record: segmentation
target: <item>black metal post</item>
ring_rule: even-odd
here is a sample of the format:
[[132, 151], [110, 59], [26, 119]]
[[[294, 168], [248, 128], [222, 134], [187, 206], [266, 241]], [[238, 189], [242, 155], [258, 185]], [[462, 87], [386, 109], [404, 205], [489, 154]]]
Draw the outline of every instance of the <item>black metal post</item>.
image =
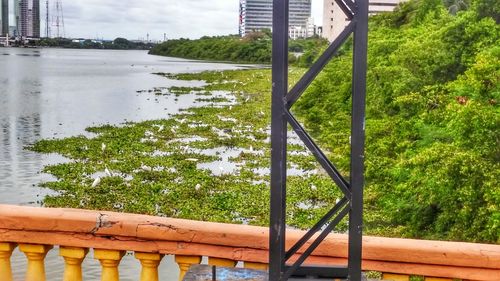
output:
[[[292, 89], [288, 92], [288, 25], [289, 0], [273, 0], [273, 64], [271, 144], [271, 192], [269, 281], [285, 281], [295, 275], [309, 275], [333, 278], [347, 278], [351, 281], [361, 281], [363, 208], [364, 162], [366, 79], [367, 68], [368, 0], [335, 0], [351, 21], [346, 27]], [[304, 92], [352, 33], [354, 33], [352, 92], [351, 159], [350, 180], [346, 180], [338, 169], [328, 159], [289, 110]], [[286, 205], [287, 127], [288, 123], [345, 195], [345, 196], [298, 241], [287, 252], [285, 248], [286, 234]], [[347, 214], [349, 214], [349, 231], [348, 264], [326, 267], [302, 265], [311, 254]], [[300, 255], [291, 266], [286, 263], [295, 255]], [[309, 246], [300, 254], [299, 250], [309, 242]]]
[[272, 113], [271, 136], [271, 199], [270, 228], [270, 261], [269, 272], [270, 280], [282, 280], [282, 275], [285, 269], [285, 253], [286, 209], [286, 175], [287, 125], [285, 115], [285, 105], [284, 98], [288, 91], [288, 28], [289, 6], [288, 0], [273, 0], [273, 30], [272, 81]]
[[349, 259], [348, 263], [349, 273], [349, 280], [361, 280], [362, 242], [363, 206], [364, 170], [365, 123], [367, 56], [368, 32], [368, 9], [369, 5], [368, 0], [356, 0], [357, 10], [355, 14], [356, 27], [354, 33], [353, 78], [352, 93], [351, 154], [351, 172], [350, 170], [352, 196], [351, 201], [351, 209], [349, 217]]

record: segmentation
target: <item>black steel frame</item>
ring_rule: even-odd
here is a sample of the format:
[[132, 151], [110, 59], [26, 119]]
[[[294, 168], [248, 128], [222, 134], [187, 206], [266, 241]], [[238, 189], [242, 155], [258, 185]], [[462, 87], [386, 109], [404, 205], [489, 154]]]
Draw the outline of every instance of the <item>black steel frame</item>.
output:
[[[272, 91], [271, 158], [271, 204], [270, 227], [270, 254], [269, 281], [284, 281], [293, 276], [305, 275], [347, 279], [353, 281], [361, 280], [362, 227], [364, 171], [365, 114], [368, 26], [368, 0], [334, 0], [350, 20], [348, 25], [292, 89], [288, 92], [288, 52], [289, 0], [273, 0], [273, 40]], [[354, 42], [353, 55], [352, 99], [351, 152], [350, 181], [346, 180], [316, 144], [290, 112], [292, 106], [332, 58], [352, 33]], [[290, 125], [345, 196], [290, 249], [285, 249], [286, 233], [287, 124]], [[325, 267], [303, 266], [304, 262], [341, 220], [349, 214], [349, 231], [348, 262], [347, 266]], [[287, 263], [318, 231], [322, 231], [299, 256], [293, 264]]]

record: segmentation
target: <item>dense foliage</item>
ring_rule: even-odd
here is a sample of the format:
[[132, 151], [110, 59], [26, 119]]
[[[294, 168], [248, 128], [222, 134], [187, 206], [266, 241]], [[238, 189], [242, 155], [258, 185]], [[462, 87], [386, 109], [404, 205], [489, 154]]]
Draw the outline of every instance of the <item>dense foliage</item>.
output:
[[[259, 32], [251, 33], [242, 38], [237, 35], [227, 36], [205, 37], [195, 40], [186, 39], [170, 40], [154, 47], [150, 52], [150, 54], [193, 59], [220, 61], [226, 61], [252, 63], [262, 63], [267, 64], [271, 62], [271, 58], [272, 40], [270, 31]], [[290, 61], [305, 65], [310, 64], [315, 54], [327, 44], [325, 40], [320, 38], [311, 38], [307, 39], [300, 39], [291, 41], [289, 50], [293, 53], [305, 53], [304, 59], [290, 54]]]
[[37, 46], [48, 47], [56, 47], [76, 49], [100, 49], [135, 50], [147, 50], [151, 49], [155, 45], [151, 43], [137, 42], [130, 41], [124, 38], [117, 38], [112, 41], [98, 41], [89, 39], [81, 41], [73, 41], [72, 39], [62, 38], [43, 38], [39, 41], [35, 42]]
[[[451, 2], [445, 7], [439, 0], [418, 0], [405, 3], [394, 13], [371, 18], [370, 28], [367, 111], [365, 234], [500, 243], [500, 83], [500, 28], [498, 24], [498, 1], [476, 0], [464, 5]], [[168, 119], [90, 128], [93, 137], [80, 136], [64, 139], [42, 140], [30, 148], [42, 153], [59, 153], [73, 161], [45, 167], [44, 171], [53, 175], [57, 180], [42, 185], [59, 192], [44, 199], [45, 206], [73, 207], [143, 213], [192, 219], [264, 225], [269, 223], [269, 141], [271, 74], [269, 68], [235, 71], [174, 75], [162, 74], [171, 79], [206, 81], [206, 85], [200, 88], [178, 87], [141, 91], [140, 94], [176, 100], [186, 94], [198, 103], [195, 107], [186, 109]], [[292, 109], [297, 114], [344, 175], [349, 175], [349, 154], [352, 54], [350, 40]], [[317, 171], [317, 163], [295, 140], [289, 147], [290, 170], [294, 171], [288, 179], [287, 225], [299, 228], [310, 228], [342, 195], [326, 175]], [[290, 83], [294, 85], [305, 69], [290, 68]], [[186, 49], [211, 40], [218, 42], [224, 38], [206, 38], [185, 44]], [[219, 164], [223, 162], [235, 167], [231, 172]], [[228, 37], [228, 47], [241, 39]], [[339, 230], [345, 230], [347, 224], [344, 220]], [[193, 49], [185, 54], [195, 54]]]
[[[380, 218], [367, 224], [368, 229], [386, 225], [385, 233], [412, 237], [494, 242], [500, 243], [500, 114], [498, 105], [500, 97], [500, 51], [499, 2], [486, 0], [471, 1], [460, 9], [445, 6], [438, 0], [420, 0], [405, 3], [393, 13], [372, 18], [370, 23], [369, 52], [366, 159], [367, 175], [367, 213], [377, 210]], [[350, 76], [352, 56], [346, 53], [334, 59], [317, 81], [313, 84], [294, 110], [304, 117], [306, 125], [313, 130], [318, 141], [330, 151], [342, 171], [348, 175], [348, 164], [351, 92]]]

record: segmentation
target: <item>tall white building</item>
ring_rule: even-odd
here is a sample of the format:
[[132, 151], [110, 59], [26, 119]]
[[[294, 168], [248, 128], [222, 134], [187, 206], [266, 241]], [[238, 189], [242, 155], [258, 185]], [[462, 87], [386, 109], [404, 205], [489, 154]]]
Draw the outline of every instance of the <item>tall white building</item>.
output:
[[9, 0], [1, 0], [0, 7], [0, 36], [4, 36], [8, 34], [9, 32]]
[[[266, 29], [272, 29], [273, 0], [240, 0], [240, 17], [239, 32], [241, 36], [243, 36], [251, 32]], [[290, 0], [289, 5], [289, 23], [290, 29], [293, 29], [293, 33], [307, 34], [307, 26], [308, 20], [311, 16], [311, 0]]]
[[33, 38], [40, 38], [40, 0], [17, 0], [18, 4], [16, 11], [16, 17], [18, 28], [19, 35], [22, 37]]
[[[349, 20], [334, 0], [324, 0], [323, 21], [323, 37], [329, 40], [329, 41], [333, 41], [342, 31], [346, 27], [349, 22]], [[369, 14], [371, 15], [384, 12], [392, 12], [399, 3], [405, 0], [369, 0]]]

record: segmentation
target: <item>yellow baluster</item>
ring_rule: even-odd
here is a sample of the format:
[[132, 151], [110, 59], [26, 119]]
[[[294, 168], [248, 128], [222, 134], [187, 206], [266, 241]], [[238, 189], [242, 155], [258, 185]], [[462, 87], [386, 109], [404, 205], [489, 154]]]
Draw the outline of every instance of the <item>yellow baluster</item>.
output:
[[63, 281], [82, 281], [82, 267], [81, 265], [86, 256], [88, 252], [88, 249], [81, 248], [65, 247], [60, 247], [59, 255], [63, 257], [65, 261], [65, 265], [64, 276]]
[[398, 281], [408, 281], [410, 280], [410, 276], [408, 275], [404, 275], [388, 273], [383, 273], [383, 280]]
[[45, 272], [44, 261], [45, 257], [49, 250], [53, 248], [53, 246], [49, 245], [20, 244], [19, 248], [26, 256], [28, 260], [28, 267], [26, 272], [26, 276], [25, 281], [46, 281]]
[[208, 264], [210, 265], [222, 267], [235, 267], [237, 263], [237, 261], [234, 261], [229, 259], [225, 259], [219, 258], [209, 257]]
[[268, 270], [268, 264], [263, 263], [249, 262], [244, 262], [244, 268], [259, 270]]
[[12, 243], [0, 243], [0, 277], [2, 277], [2, 280], [8, 281], [12, 281], [13, 280], [10, 260], [12, 253], [16, 246], [16, 244]]
[[200, 264], [201, 262], [201, 257], [197, 256], [189, 256], [175, 255], [175, 260], [178, 265], [180, 269], [180, 273], [179, 280], [182, 281], [185, 275], [189, 269], [191, 265], [196, 264]]
[[94, 252], [94, 259], [99, 260], [102, 267], [101, 281], [119, 281], [119, 274], [118, 267], [121, 260], [124, 255], [125, 255], [126, 251], [109, 250], [95, 249]]
[[135, 252], [135, 255], [136, 259], [140, 260], [142, 266], [141, 273], [141, 281], [157, 281], [159, 280], [158, 271], [158, 267], [164, 255], [159, 254], [155, 253], [147, 253]]

